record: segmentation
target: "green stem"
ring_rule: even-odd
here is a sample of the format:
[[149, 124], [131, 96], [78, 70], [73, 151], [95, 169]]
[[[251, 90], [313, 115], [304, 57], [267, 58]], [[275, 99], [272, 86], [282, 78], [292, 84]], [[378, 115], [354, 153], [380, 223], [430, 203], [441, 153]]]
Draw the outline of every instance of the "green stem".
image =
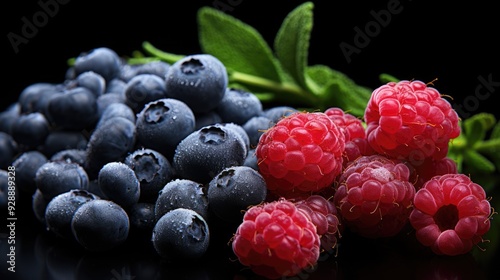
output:
[[144, 41], [142, 46], [145, 51], [151, 55], [160, 59], [170, 64], [172, 64], [181, 59], [185, 57], [184, 55], [178, 55], [165, 52], [158, 49], [148, 42], [146, 41], [145, 43]]
[[236, 71], [229, 71], [229, 78], [230, 82], [234, 82], [249, 86], [255, 87], [259, 88], [261, 92], [270, 92], [275, 94], [275, 98], [278, 99], [290, 101], [290, 99], [297, 102], [306, 102], [308, 106], [313, 106], [318, 103], [317, 97], [299, 87], [293, 84], [286, 83], [282, 83], [260, 77]]

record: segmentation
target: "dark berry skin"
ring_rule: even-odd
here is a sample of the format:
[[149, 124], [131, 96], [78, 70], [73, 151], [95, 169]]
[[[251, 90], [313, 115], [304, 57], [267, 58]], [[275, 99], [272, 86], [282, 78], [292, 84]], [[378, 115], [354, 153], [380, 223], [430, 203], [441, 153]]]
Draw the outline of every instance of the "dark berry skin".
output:
[[55, 162], [48, 162], [44, 164], [37, 170], [35, 179], [37, 188], [41, 191], [46, 200], [50, 200], [58, 195], [74, 189], [86, 189], [89, 183], [89, 179], [83, 167], [75, 163], [60, 161]]
[[42, 225], [46, 226], [46, 222], [45, 215], [46, 208], [50, 200], [45, 199], [42, 193], [39, 189], [36, 189], [32, 196], [32, 209], [35, 217]]
[[11, 130], [11, 134], [17, 144], [24, 145], [29, 148], [34, 148], [39, 146], [43, 144], [50, 131], [49, 124], [47, 120], [43, 114], [37, 112], [35, 113], [23, 114], [17, 118], [17, 119], [13, 124]]
[[130, 167], [135, 173], [140, 183], [140, 202], [155, 202], [158, 197], [160, 190], [174, 177], [175, 173], [169, 160], [159, 152], [151, 149], [140, 149], [136, 150], [125, 158], [124, 163]]
[[76, 58], [73, 69], [74, 71], [74, 75], [77, 76], [83, 73], [88, 71], [92, 71], [99, 74], [107, 81], [111, 80], [118, 77], [120, 73], [121, 63], [120, 58], [115, 51], [104, 47], [100, 47], [91, 50], [87, 52], [82, 53]]
[[90, 251], [100, 252], [109, 250], [118, 246], [124, 243], [129, 235], [130, 223], [128, 215], [122, 207], [112, 201], [101, 199], [96, 199], [83, 204], [78, 208], [73, 217], [71, 224], [72, 232], [79, 244], [86, 249]]
[[84, 190], [70, 190], [70, 191], [60, 194], [55, 197], [47, 204], [45, 212], [45, 219], [47, 228], [57, 236], [66, 239], [73, 239], [74, 237], [71, 228], [71, 221], [76, 210], [85, 203], [92, 200], [99, 199], [97, 196]]
[[221, 117], [213, 110], [206, 113], [199, 113], [195, 114], [195, 130], [201, 129], [202, 127], [219, 123], [223, 122], [222, 121]]
[[36, 174], [39, 168], [48, 161], [47, 157], [39, 151], [28, 151], [23, 153], [18, 157], [15, 160], [12, 164], [16, 170], [16, 185], [21, 191], [29, 194], [33, 194], [37, 188], [35, 178], [36, 178]]
[[110, 162], [103, 166], [100, 171], [98, 177], [98, 183], [99, 187], [106, 197], [123, 207], [125, 209], [127, 209], [138, 202], [140, 195], [140, 184], [134, 171], [126, 164], [119, 162]]
[[166, 76], [165, 81], [167, 93], [167, 97], [177, 99], [184, 102], [196, 113], [206, 113], [217, 107], [217, 106], [224, 96], [228, 82], [227, 72], [225, 66], [218, 59], [211, 55], [207, 54], [196, 54], [187, 56], [171, 65]]
[[[124, 94], [120, 93], [110, 92], [102, 95], [98, 97], [96, 101], [97, 105], [98, 113], [97, 112], [98, 118], [101, 118], [104, 112], [107, 108], [108, 107], [113, 104], [118, 103], [122, 104], [126, 106], [131, 110], [131, 108], [126, 105], [125, 104], [126, 100]], [[134, 114], [135, 116], [135, 111]]]
[[203, 185], [193, 181], [185, 179], [176, 179], [166, 184], [164, 188], [160, 192], [155, 205], [155, 217], [157, 221], [166, 213], [177, 208], [183, 208], [190, 209], [196, 212], [206, 219], [208, 219], [208, 202]]
[[12, 104], [4, 111], [0, 112], [0, 131], [9, 134], [11, 134], [11, 128], [13, 124], [21, 114], [20, 111], [20, 106], [19, 102], [17, 102]]
[[99, 120], [96, 126], [97, 127], [104, 122], [111, 118], [116, 117], [122, 117], [127, 119], [134, 123], [136, 122], [136, 116], [132, 109], [126, 105], [122, 103], [112, 103], [107, 106], [103, 111], [100, 116]]
[[77, 87], [68, 90], [62, 94], [57, 95], [49, 100], [47, 110], [48, 118], [56, 127], [74, 130], [80, 130], [94, 125], [98, 117], [97, 112], [98, 114], [96, 99], [94, 95], [89, 89], [82, 87]]
[[129, 120], [122, 117], [115, 117], [109, 119], [97, 127], [92, 134], [88, 144], [86, 157], [85, 168], [91, 180], [97, 178], [98, 172], [106, 163], [116, 161], [122, 161], [133, 148], [136, 140], [136, 135], [135, 124]]
[[179, 143], [176, 149], [173, 161], [173, 166], [180, 178], [189, 179], [203, 184], [207, 183], [216, 175], [226, 167], [242, 165], [246, 156], [247, 151], [244, 142], [229, 128], [218, 125], [204, 127], [192, 133]]
[[242, 126], [234, 123], [223, 123], [225, 122], [221, 123], [215, 124], [215, 126], [222, 126], [226, 127], [235, 132], [237, 137], [241, 138], [241, 140], [244, 144], [246, 148], [246, 150], [245, 154], [247, 153], [250, 148], [250, 139], [248, 135]]
[[140, 202], [135, 204], [128, 210], [131, 228], [131, 229], [139, 233], [144, 233], [148, 234], [149, 238], [150, 238], [153, 229], [156, 223], [155, 212], [155, 203], [148, 203]]
[[173, 157], [175, 149], [181, 140], [194, 131], [195, 125], [195, 117], [192, 111], [184, 102], [169, 98], [164, 98], [148, 103], [144, 108], [137, 116], [136, 125], [138, 142], [143, 146], [157, 151], [161, 153], [169, 159]]
[[87, 139], [81, 132], [77, 131], [51, 131], [46, 138], [42, 148], [43, 153], [48, 157], [52, 157], [53, 155], [63, 150], [72, 149], [84, 150], [88, 143]]
[[242, 125], [243, 128], [246, 132], [249, 138], [250, 142], [250, 147], [254, 149], [257, 145], [259, 141], [261, 135], [274, 124], [269, 118], [262, 116], [256, 116], [251, 118], [246, 122], [246, 123]]
[[247, 166], [257, 171], [259, 170], [258, 165], [258, 159], [256, 156], [255, 149], [251, 149], [248, 153], [243, 164], [243, 166]]
[[85, 150], [77, 149], [66, 149], [58, 152], [54, 154], [50, 157], [50, 162], [61, 161], [70, 162], [78, 164], [82, 166], [84, 165], [86, 156], [86, 152]]
[[227, 88], [226, 92], [223, 98], [219, 104], [216, 109], [217, 113], [221, 116], [223, 122], [232, 122], [237, 124], [242, 125], [251, 118], [257, 116], [261, 115], [263, 112], [263, 107], [261, 102], [254, 94], [244, 90], [233, 88]]
[[276, 123], [281, 119], [298, 111], [298, 110], [292, 107], [286, 106], [275, 106], [277, 107], [272, 107], [264, 110], [263, 115], [268, 118], [274, 123]]
[[142, 111], [145, 105], [150, 102], [167, 97], [166, 96], [166, 91], [165, 84], [163, 79], [155, 75], [151, 74], [141, 74], [133, 77], [127, 84], [125, 90], [125, 101], [128, 106], [136, 112]]
[[122, 66], [121, 79], [125, 81], [128, 81], [137, 75], [144, 74], [153, 74], [163, 79], [164, 79], [169, 68], [171, 64], [161, 61], [154, 61], [143, 64], [139, 64], [135, 65], [125, 64]]
[[76, 77], [75, 82], [75, 86], [79, 87], [83, 87], [89, 89], [94, 95], [97, 98], [104, 93], [106, 86], [106, 82], [104, 78], [99, 74], [95, 72], [91, 71], [87, 71], [80, 74]]
[[215, 176], [209, 184], [207, 195], [211, 211], [217, 216], [225, 221], [234, 222], [242, 221], [243, 216], [243, 212], [251, 206], [259, 204], [265, 200], [267, 193], [267, 189], [265, 181], [261, 175], [255, 170], [246, 166], [233, 166], [225, 169]]
[[12, 136], [4, 132], [0, 132], [0, 169], [4, 169], [6, 170], [7, 168], [12, 162], [14, 158], [18, 151], [18, 146], [17, 144], [12, 137]]
[[200, 258], [204, 255], [208, 248], [210, 236], [209, 232], [209, 228], [204, 218], [193, 210], [181, 208], [177, 208], [167, 213], [160, 218], [153, 229], [152, 239], [153, 245], [158, 254], [163, 258], [174, 261], [181, 260], [191, 260]]
[[0, 169], [0, 209], [7, 209], [8, 203], [9, 192], [8, 187], [9, 189], [8, 177], [9, 179], [8, 173], [6, 170]]
[[55, 95], [62, 91], [62, 86], [60, 85], [48, 83], [35, 83], [28, 86], [23, 90], [19, 96], [18, 101], [20, 105], [21, 113], [26, 114], [32, 113], [36, 112], [45, 113], [48, 100]]
[[118, 78], [116, 78], [106, 83], [106, 86], [105, 93], [114, 93], [122, 95], [124, 98], [124, 94], [127, 82], [124, 81]]

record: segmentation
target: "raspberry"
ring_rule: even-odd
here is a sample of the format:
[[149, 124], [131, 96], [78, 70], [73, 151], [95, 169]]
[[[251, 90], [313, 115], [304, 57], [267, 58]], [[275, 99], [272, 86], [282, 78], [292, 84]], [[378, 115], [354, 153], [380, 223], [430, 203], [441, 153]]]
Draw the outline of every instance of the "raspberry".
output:
[[410, 174], [409, 168], [403, 162], [380, 155], [363, 156], [352, 162], [340, 176], [334, 197], [334, 202], [337, 206], [345, 224], [351, 231], [368, 238], [388, 237], [396, 235], [407, 223], [412, 207], [412, 203], [415, 192], [414, 186], [408, 181]]
[[416, 238], [423, 245], [431, 248], [433, 252], [439, 255], [460, 255], [469, 252], [473, 246], [483, 241], [482, 236], [489, 230], [490, 226], [491, 207], [484, 190], [481, 186], [471, 181], [469, 177], [463, 174], [447, 174], [436, 176], [425, 183], [421, 189], [416, 192], [414, 199], [414, 207], [409, 218], [411, 224], [416, 231]]
[[346, 142], [356, 138], [365, 138], [365, 129], [361, 120], [350, 114], [343, 111], [343, 109], [336, 107], [329, 107], [324, 113], [332, 119], [341, 129], [345, 136], [345, 140]]
[[336, 107], [331, 107], [324, 111], [339, 127], [344, 134], [345, 138], [345, 147], [343, 157], [343, 166], [344, 168], [352, 161], [363, 155], [370, 155], [375, 154], [375, 152], [368, 143], [366, 139], [366, 135], [362, 120], [361, 120], [350, 114], [343, 111], [343, 109]]
[[320, 239], [316, 232], [316, 226], [303, 211], [299, 211], [295, 204], [283, 198], [282, 199], [253, 206], [244, 214], [243, 221], [238, 227], [232, 242], [232, 248], [240, 263], [251, 268], [257, 274], [270, 278], [277, 278], [296, 275], [304, 269], [314, 266], [317, 262], [320, 252]]
[[310, 219], [316, 227], [316, 233], [320, 236], [321, 246], [322, 250], [330, 250], [336, 247], [339, 238], [342, 230], [338, 216], [336, 207], [332, 200], [328, 200], [324, 197], [320, 195], [312, 195], [307, 198], [295, 202], [296, 207], [308, 215]]
[[433, 177], [438, 175], [453, 174], [458, 174], [457, 165], [455, 161], [447, 157], [444, 158], [437, 160], [430, 158], [425, 159], [424, 161], [418, 162], [418, 164], [412, 164], [410, 163], [414, 174], [411, 176], [416, 177], [411, 180], [414, 184], [417, 191], [429, 180]]
[[339, 128], [326, 114], [318, 112], [312, 113], [296, 112], [280, 120], [262, 135], [256, 148], [256, 154], [259, 166], [259, 170], [266, 181], [269, 192], [281, 197], [292, 198], [319, 191], [332, 184], [342, 169], [342, 155], [345, 145], [345, 137]]
[[429, 87], [421, 81], [408, 81], [404, 80], [399, 82], [390, 82], [374, 90], [368, 103], [364, 116], [367, 126], [366, 131], [368, 142], [377, 152], [391, 157], [411, 160], [421, 160], [428, 157], [439, 159], [444, 158], [447, 154], [449, 141], [457, 137], [460, 133], [460, 128], [458, 124], [458, 115], [447, 100], [445, 100], [435, 88]]

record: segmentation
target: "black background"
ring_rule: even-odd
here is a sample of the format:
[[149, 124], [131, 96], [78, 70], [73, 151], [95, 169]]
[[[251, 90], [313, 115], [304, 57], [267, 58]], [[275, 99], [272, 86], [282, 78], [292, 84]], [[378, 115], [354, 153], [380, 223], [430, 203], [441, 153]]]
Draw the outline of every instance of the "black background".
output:
[[[437, 79], [433, 84], [441, 93], [453, 97], [452, 104], [463, 104], [467, 100], [473, 100], [480, 76], [500, 84], [499, 60], [500, 56], [498, 13], [493, 1], [475, 1], [471, 4], [437, 4], [431, 1], [401, 0], [402, 12], [392, 15], [389, 24], [382, 28], [358, 54], [353, 54], [351, 63], [347, 61], [339, 46], [343, 42], [354, 45], [355, 27], [362, 29], [374, 19], [370, 12], [386, 9], [388, 4], [396, 1], [314, 1], [314, 25], [310, 44], [309, 64], [325, 64], [348, 75], [358, 83], [373, 88], [380, 86], [379, 73], [389, 73], [401, 79], [414, 79], [430, 82]], [[201, 51], [198, 42], [196, 11], [203, 6], [212, 6], [216, 3], [227, 3], [231, 9], [225, 11], [256, 28], [271, 45], [283, 19], [290, 11], [304, 1], [262, 1], [246, 0], [166, 1], [160, 2], [146, 0], [104, 4], [104, 1], [69, 0], [67, 4], [58, 4], [59, 9], [25, 44], [21, 44], [16, 54], [8, 37], [9, 32], [21, 35], [25, 17], [32, 22], [34, 14], [42, 10], [37, 1], [10, 1], [3, 14], [3, 50], [2, 65], [4, 69], [0, 110], [15, 102], [23, 89], [33, 83], [40, 82], [63, 83], [67, 66], [67, 60], [93, 48], [105, 46], [114, 49], [120, 56], [130, 56], [134, 50], [140, 50], [143, 41], [148, 41], [160, 49], [177, 54], [193, 54]], [[407, 269], [399, 255], [384, 255], [388, 261], [370, 261], [363, 257], [363, 265], [358, 267], [355, 263], [359, 256], [347, 250], [343, 268], [358, 269], [366, 276], [385, 275], [381, 270]], [[469, 113], [490, 112], [500, 118], [497, 108], [499, 99], [500, 85], [495, 83], [487, 98], [479, 101]], [[450, 270], [460, 269], [460, 263], [451, 263]], [[406, 270], [403, 278], [414, 278]], [[440, 258], [422, 264], [430, 266]], [[370, 254], [376, 258], [381, 255]]]
[[[439, 91], [454, 98], [453, 103], [462, 104], [467, 96], [473, 96], [476, 88], [480, 83], [477, 76], [487, 77], [491, 74], [491, 80], [500, 82], [500, 72], [498, 68], [500, 45], [498, 41], [499, 29], [497, 10], [491, 1], [475, 1], [471, 4], [437, 4], [431, 1], [391, 0], [366, 2], [358, 1], [314, 1], [314, 24], [310, 47], [309, 64], [325, 64], [347, 74], [358, 83], [373, 88], [380, 86], [379, 73], [389, 73], [401, 79], [416, 79], [428, 82], [438, 79], [434, 84]], [[271, 45], [281, 22], [288, 12], [304, 1], [283, 1], [279, 2], [240, 0], [172, 1], [163, 3], [147, 0], [104, 5], [102, 1], [66, 0], [67, 4], [58, 4], [58, 11], [45, 22], [25, 44], [20, 44], [16, 54], [7, 35], [11, 32], [22, 36], [23, 16], [33, 23], [33, 15], [42, 10], [35, 0], [30, 2], [12, 1], [5, 13], [3, 38], [4, 53], [3, 65], [6, 70], [1, 108], [15, 101], [22, 89], [34, 82], [62, 82], [67, 68], [66, 60], [95, 47], [105, 46], [114, 49], [120, 56], [128, 56], [135, 50], [141, 49], [142, 41], [149, 41], [159, 48], [173, 53], [188, 54], [200, 52], [197, 30], [196, 13], [200, 6], [224, 7], [217, 3], [226, 3], [226, 12], [256, 28]], [[370, 12], [386, 9], [389, 4], [398, 2], [403, 11], [392, 15], [387, 25], [379, 30], [359, 53], [351, 56], [352, 61], [348, 63], [339, 46], [342, 41], [354, 46], [355, 27], [362, 29], [374, 19]], [[486, 99], [479, 102], [473, 112], [486, 111], [495, 112], [493, 104], [499, 101], [497, 84], [493, 93]]]

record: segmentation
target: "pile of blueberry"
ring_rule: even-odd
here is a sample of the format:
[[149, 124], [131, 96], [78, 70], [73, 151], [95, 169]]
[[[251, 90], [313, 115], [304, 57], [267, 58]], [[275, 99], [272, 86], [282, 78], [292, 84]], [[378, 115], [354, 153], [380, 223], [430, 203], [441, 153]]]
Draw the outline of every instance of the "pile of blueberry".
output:
[[226, 67], [216, 58], [205, 53], [187, 56], [173, 64], [158, 61], [135, 65], [129, 64], [111, 49], [102, 47], [80, 54], [69, 69], [62, 82], [57, 84], [40, 82], [27, 86], [20, 94], [17, 101], [0, 114], [0, 209], [7, 209], [7, 170], [15, 170], [17, 195], [32, 197], [32, 210], [37, 220], [53, 234], [63, 239], [74, 241], [89, 251], [107, 251], [120, 245], [130, 238], [132, 232], [139, 232], [148, 236], [159, 256], [166, 258], [198, 258], [206, 253], [211, 237], [211, 223], [240, 223], [244, 210], [265, 200], [267, 193], [266, 183], [258, 171], [254, 150], [261, 134], [280, 118], [297, 110], [287, 106], [264, 108], [259, 99], [251, 92], [229, 87]]

